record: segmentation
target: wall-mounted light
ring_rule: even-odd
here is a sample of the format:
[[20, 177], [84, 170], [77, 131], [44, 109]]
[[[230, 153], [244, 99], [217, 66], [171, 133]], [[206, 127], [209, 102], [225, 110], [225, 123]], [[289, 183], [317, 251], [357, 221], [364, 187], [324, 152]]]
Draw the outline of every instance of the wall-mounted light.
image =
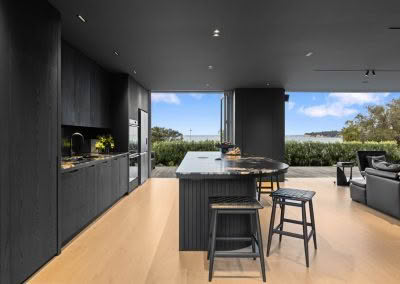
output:
[[82, 15], [78, 14], [77, 17], [81, 22], [86, 23], [87, 21], [86, 20]]

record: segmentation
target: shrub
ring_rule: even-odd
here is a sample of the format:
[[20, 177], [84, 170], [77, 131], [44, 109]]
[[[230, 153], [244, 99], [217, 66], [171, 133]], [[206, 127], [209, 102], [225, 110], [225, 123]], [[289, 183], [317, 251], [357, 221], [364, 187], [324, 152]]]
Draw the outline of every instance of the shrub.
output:
[[188, 151], [216, 151], [220, 150], [216, 146], [217, 142], [208, 140], [204, 141], [200, 141], [196, 142], [192, 141], [162, 141], [153, 143], [152, 149], [155, 153], [156, 165], [173, 166], [179, 165]]
[[[390, 142], [345, 142], [341, 143], [303, 142], [289, 141], [285, 143], [285, 155], [284, 160], [291, 166], [331, 166], [335, 164], [339, 161], [351, 161], [356, 162], [356, 152], [359, 150], [383, 150], [387, 152], [387, 157], [389, 161], [400, 161], [400, 150], [397, 146], [396, 142], [388, 141]], [[188, 151], [220, 151], [216, 146], [217, 142], [208, 140], [206, 141], [193, 142], [183, 141], [163, 141], [153, 143], [153, 150], [156, 154], [156, 165], [175, 166], [179, 165]]]
[[303, 142], [289, 141], [285, 143], [285, 162], [292, 166], [331, 166], [335, 164], [339, 161], [351, 161], [356, 162], [356, 152], [359, 150], [382, 150], [386, 151], [388, 160], [393, 161], [400, 161], [400, 151], [396, 143], [391, 141], [387, 142], [347, 142], [341, 143]]

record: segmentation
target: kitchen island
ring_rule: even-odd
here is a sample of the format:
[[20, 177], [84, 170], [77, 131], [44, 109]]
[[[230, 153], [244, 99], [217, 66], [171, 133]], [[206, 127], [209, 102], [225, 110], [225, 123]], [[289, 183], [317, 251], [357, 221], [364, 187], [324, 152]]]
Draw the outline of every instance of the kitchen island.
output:
[[[175, 173], [179, 179], [179, 250], [184, 251], [208, 250], [209, 221], [210, 217], [208, 210], [208, 198], [214, 196], [249, 196], [256, 197], [256, 179], [260, 173], [267, 174], [282, 174], [287, 172], [288, 165], [271, 159], [260, 157], [252, 157], [230, 156], [223, 155], [219, 152], [188, 152]], [[250, 223], [248, 216], [236, 215], [220, 215], [218, 222], [223, 225], [219, 226], [217, 234], [223, 236], [243, 236], [248, 234], [250, 229]], [[217, 244], [217, 250], [228, 250], [241, 248], [246, 246], [250, 243], [244, 242], [222, 242]]]

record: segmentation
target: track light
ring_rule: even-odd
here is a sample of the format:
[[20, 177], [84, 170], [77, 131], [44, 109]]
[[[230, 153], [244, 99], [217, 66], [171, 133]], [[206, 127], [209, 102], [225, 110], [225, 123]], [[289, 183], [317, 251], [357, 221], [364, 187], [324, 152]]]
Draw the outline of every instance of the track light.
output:
[[366, 77], [370, 76], [369, 75], [369, 70], [367, 70], [365, 74]]

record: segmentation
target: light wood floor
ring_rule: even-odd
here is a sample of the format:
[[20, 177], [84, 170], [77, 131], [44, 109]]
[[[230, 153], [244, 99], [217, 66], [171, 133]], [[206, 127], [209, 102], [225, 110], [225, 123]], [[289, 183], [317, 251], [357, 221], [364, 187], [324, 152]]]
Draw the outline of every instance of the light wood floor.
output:
[[[119, 202], [65, 248], [60, 256], [56, 257], [32, 278], [28, 283], [207, 283], [208, 265], [205, 252], [178, 252], [178, 179], [153, 179]], [[284, 237], [279, 248], [277, 235], [273, 239], [270, 258], [266, 258], [267, 283], [400, 283], [400, 222], [396, 220], [350, 200], [348, 188], [335, 187], [332, 178], [297, 179], [293, 178], [286, 181], [285, 186], [309, 189], [317, 192], [314, 203], [319, 248], [315, 251], [310, 241], [310, 268], [306, 269], [302, 240]], [[260, 272], [259, 261], [243, 259], [216, 259], [213, 283], [262, 283]], [[267, 206], [261, 213], [262, 228], [265, 246], [271, 208], [269, 198], [264, 196], [263, 202]], [[298, 208], [291, 207], [287, 209], [289, 218], [300, 218], [301, 214]], [[299, 225], [287, 225], [288, 228], [301, 233]]]

